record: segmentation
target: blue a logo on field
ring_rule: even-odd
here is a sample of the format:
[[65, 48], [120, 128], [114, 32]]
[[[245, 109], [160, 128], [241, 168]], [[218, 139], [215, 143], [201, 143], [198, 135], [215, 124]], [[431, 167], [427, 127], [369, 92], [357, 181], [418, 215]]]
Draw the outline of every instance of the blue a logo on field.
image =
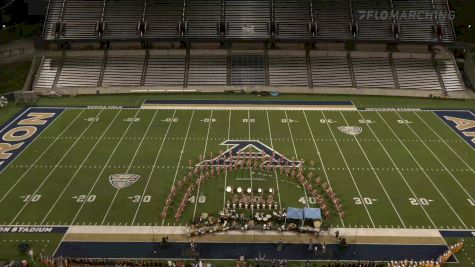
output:
[[282, 166], [283, 167], [298, 167], [303, 163], [299, 161], [290, 160], [270, 147], [259, 141], [255, 140], [227, 140], [220, 145], [233, 146], [221, 154], [210, 160], [205, 160], [197, 164], [197, 166], [205, 165], [220, 166], [234, 166], [240, 163], [240, 161], [258, 157], [265, 157], [264, 164], [269, 164], [274, 167]]
[[55, 108], [29, 108], [23, 112], [0, 130], [0, 172], [20, 154], [39, 134], [59, 116], [63, 109]]
[[464, 139], [475, 149], [475, 116], [472, 112], [468, 111], [434, 111], [436, 115], [437, 115], [447, 124], [460, 136]]

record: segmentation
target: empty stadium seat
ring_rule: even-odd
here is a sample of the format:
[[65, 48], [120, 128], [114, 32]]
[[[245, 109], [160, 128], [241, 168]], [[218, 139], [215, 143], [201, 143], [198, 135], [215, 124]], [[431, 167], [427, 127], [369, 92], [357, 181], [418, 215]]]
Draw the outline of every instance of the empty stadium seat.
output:
[[270, 2], [267, 0], [227, 0], [225, 3], [225, 14], [227, 26], [227, 37], [235, 39], [253, 39], [270, 38], [270, 33], [269, 25], [270, 21]]
[[139, 33], [138, 26], [143, 16], [144, 2], [135, 0], [121, 0], [119, 1], [107, 1], [106, 4], [105, 13], [104, 17], [105, 25], [104, 37], [114, 39], [122, 39], [139, 38]]
[[53, 87], [55, 80], [59, 67], [60, 59], [58, 58], [44, 58], [41, 63], [36, 80], [34, 87], [34, 89], [38, 90], [45, 89], [51, 90]]
[[310, 1], [292, 0], [274, 0], [274, 18], [277, 28], [276, 39], [309, 39], [313, 37], [309, 29], [310, 15]]
[[464, 89], [463, 81], [462, 80], [458, 72], [457, 67], [455, 63], [452, 59], [437, 59], [436, 62], [439, 71], [446, 91], [448, 92], [455, 91], [460, 91]]
[[355, 80], [357, 87], [369, 88], [373, 87], [380, 88], [395, 88], [394, 78], [387, 53], [383, 53], [380, 57], [369, 57], [365, 55], [352, 54], [352, 63]]
[[54, 30], [56, 23], [60, 22], [60, 17], [62, 6], [63, 1], [61, 0], [51, 0], [49, 4], [48, 9], [47, 18], [45, 19], [45, 23], [43, 33], [43, 37], [47, 40], [53, 40], [57, 37]]
[[403, 57], [399, 58], [397, 54], [393, 54], [394, 60], [395, 68], [400, 88], [408, 90], [442, 90], [441, 86], [438, 80], [437, 74], [431, 59], [430, 57], [422, 58], [411, 58]]
[[265, 69], [264, 54], [241, 54], [237, 53], [232, 55], [231, 60], [231, 85], [265, 85], [266, 81], [265, 73]]
[[184, 53], [181, 54], [177, 54], [167, 55], [162, 54], [154, 55], [150, 55], [148, 62], [148, 67], [146, 73], [145, 86], [184, 86], [185, 64], [186, 59]]
[[64, 60], [60, 74], [57, 85], [58, 88], [67, 87], [96, 87], [98, 84], [102, 66], [103, 61], [103, 57], [68, 57]]
[[64, 21], [63, 19], [65, 29], [63, 35], [59, 38], [64, 39], [91, 39], [98, 38], [95, 30], [97, 22], [99, 22], [101, 18], [103, 2], [102, 0], [80, 1], [82, 0], [68, 0], [65, 7]]
[[144, 56], [137, 56], [112, 56], [107, 59], [107, 63], [102, 84], [104, 86], [140, 86], [143, 70]]
[[277, 50], [274, 54], [271, 50], [269, 53], [269, 82], [271, 86], [308, 86], [307, 64], [305, 55], [305, 51], [298, 51], [294, 53], [283, 54], [278, 52]]
[[148, 29], [144, 36], [144, 37], [149, 38], [177, 38], [181, 37], [179, 33], [178, 28], [179, 23], [183, 20], [183, 7], [184, 9], [183, 1], [165, 0], [150, 0], [152, 1], [147, 1], [147, 5], [145, 19], [148, 25]]
[[226, 54], [219, 53], [219, 50], [218, 53], [198, 54], [195, 55], [191, 53], [188, 81], [188, 85], [227, 85], [227, 74], [228, 70], [227, 65], [227, 58]]
[[313, 86], [332, 87], [352, 87], [351, 75], [346, 54], [347, 53], [333, 53], [331, 56], [326, 53], [311, 53], [310, 59], [311, 63]]
[[221, 0], [189, 0], [187, 2], [185, 18], [186, 22], [188, 22], [188, 28], [186, 33], [186, 37], [195, 39], [204, 38], [215, 38], [219, 37], [218, 25], [221, 20]]
[[[394, 39], [394, 36], [392, 32], [392, 24], [393, 20], [391, 19], [390, 12], [392, 10], [390, 0], [369, 1], [367, 0], [353, 0], [353, 14], [359, 29], [357, 38], [360, 40], [384, 40], [389, 41]], [[389, 14], [387, 17], [382, 14]], [[374, 12], [369, 14], [368, 11]]]

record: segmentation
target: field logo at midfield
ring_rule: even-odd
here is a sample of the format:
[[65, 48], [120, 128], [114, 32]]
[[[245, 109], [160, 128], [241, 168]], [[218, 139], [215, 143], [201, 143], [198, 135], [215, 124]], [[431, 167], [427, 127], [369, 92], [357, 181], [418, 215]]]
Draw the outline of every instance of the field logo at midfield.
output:
[[342, 132], [349, 135], [355, 136], [361, 133], [363, 129], [361, 127], [355, 126], [341, 126], [337, 128]]
[[0, 172], [20, 154], [41, 132], [56, 119], [63, 110], [62, 109], [48, 108], [29, 108], [23, 112], [0, 130]]
[[475, 149], [475, 116], [472, 112], [468, 111], [434, 111], [436, 115], [437, 115], [447, 124], [460, 136]]
[[140, 175], [132, 174], [114, 174], [109, 176], [109, 181], [113, 187], [115, 187], [117, 189], [122, 189], [131, 185], [135, 183], [140, 177]]
[[203, 161], [197, 164], [197, 166], [205, 165], [212, 166], [235, 166], [243, 163], [243, 161], [252, 158], [259, 158], [264, 157], [266, 160], [262, 163], [266, 165], [269, 164], [274, 167], [280, 166], [289, 167], [298, 167], [303, 163], [300, 161], [290, 160], [272, 148], [257, 140], [227, 140], [220, 144], [222, 145], [231, 146], [229, 149], [212, 159]]

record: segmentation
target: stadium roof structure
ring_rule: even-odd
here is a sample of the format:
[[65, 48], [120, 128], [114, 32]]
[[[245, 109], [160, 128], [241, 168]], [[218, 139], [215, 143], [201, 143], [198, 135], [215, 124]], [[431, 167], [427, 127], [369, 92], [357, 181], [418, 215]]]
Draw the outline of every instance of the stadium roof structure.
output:
[[71, 41], [91, 42], [102, 41], [165, 41], [196, 42], [207, 41], [230, 42], [240, 41], [253, 42], [343, 42], [350, 41], [396, 43], [454, 43], [455, 35], [452, 23], [452, 14], [446, 0], [337, 0], [331, 1], [323, 0], [186, 0], [51, 0], [49, 2], [43, 35], [45, 40], [62, 42]]

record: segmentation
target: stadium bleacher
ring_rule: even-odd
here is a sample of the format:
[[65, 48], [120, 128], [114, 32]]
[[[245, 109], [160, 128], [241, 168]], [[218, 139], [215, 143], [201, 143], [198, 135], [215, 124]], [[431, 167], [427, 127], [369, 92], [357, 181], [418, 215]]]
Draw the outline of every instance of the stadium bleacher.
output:
[[321, 40], [344, 41], [354, 40], [369, 41], [412, 41], [449, 43], [454, 41], [454, 33], [449, 14], [449, 10], [446, 0], [386, 0], [382, 1], [360, 0], [312, 0], [308, 1], [286, 0], [210, 0], [203, 1], [195, 0], [94, 0], [90, 1], [72, 0], [50, 0], [44, 34], [45, 40], [85, 40], [89, 39], [106, 40], [193, 40], [201, 39], [252, 40]]
[[362, 88], [445, 91], [451, 92], [464, 90], [463, 83], [453, 59], [448, 55], [434, 55], [430, 53], [375, 52], [313, 51], [307, 54], [303, 51], [271, 50], [267, 53], [256, 51], [230, 51], [229, 56], [227, 50], [192, 50], [189, 56], [182, 50], [151, 50], [149, 57], [144, 50], [120, 51], [110, 50], [106, 59], [90, 55], [78, 56], [76, 52], [61, 58], [44, 58], [38, 74], [35, 90], [63, 89], [72, 87], [121, 86], [201, 86], [216, 85], [220, 86], [233, 85], [256, 86], [269, 85], [275, 87], [308, 87]]
[[[69, 47], [69, 44], [115, 42], [104, 50], [96, 50], [98, 55], [76, 51], [44, 56], [33, 87], [35, 91], [61, 90], [65, 92], [79, 88], [101, 88], [106, 91], [112, 87], [175, 87], [183, 89], [189, 87], [205, 88], [228, 86], [232, 89], [261, 87], [274, 88], [294, 88], [298, 91], [309, 92], [315, 88], [369, 89], [388, 90], [385, 94], [410, 91], [447, 94], [465, 89], [453, 56], [446, 52], [430, 49], [432, 45], [444, 46], [453, 42], [455, 37], [446, 0], [331, 0], [158, 0], [50, 0], [43, 34], [45, 40]], [[420, 45], [423, 50], [395, 49], [395, 45]], [[360, 44], [370, 46], [358, 50]], [[147, 49], [136, 50], [140, 44]], [[292, 44], [291, 49], [280, 45]]]

